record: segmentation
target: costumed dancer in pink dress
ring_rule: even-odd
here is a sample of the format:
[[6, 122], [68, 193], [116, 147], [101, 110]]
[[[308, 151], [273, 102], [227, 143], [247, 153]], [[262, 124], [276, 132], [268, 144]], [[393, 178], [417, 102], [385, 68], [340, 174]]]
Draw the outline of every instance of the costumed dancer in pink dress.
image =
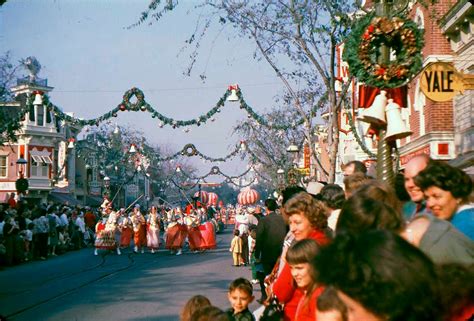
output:
[[182, 249], [185, 240], [187, 236], [187, 226], [183, 222], [183, 217], [180, 208], [172, 210], [167, 214], [168, 218], [168, 225], [166, 233], [166, 248], [170, 250], [170, 254], [182, 255]]
[[143, 255], [144, 249], [147, 243], [146, 234], [146, 221], [144, 217], [140, 211], [140, 205], [136, 204], [133, 211], [131, 220], [132, 220], [133, 229], [134, 233], [134, 252], [136, 253], [140, 250]]
[[147, 246], [151, 251], [151, 253], [155, 253], [155, 250], [159, 250], [158, 249], [160, 245], [160, 220], [158, 212], [157, 214], [157, 210], [156, 206], [152, 206], [149, 215], [147, 219]]

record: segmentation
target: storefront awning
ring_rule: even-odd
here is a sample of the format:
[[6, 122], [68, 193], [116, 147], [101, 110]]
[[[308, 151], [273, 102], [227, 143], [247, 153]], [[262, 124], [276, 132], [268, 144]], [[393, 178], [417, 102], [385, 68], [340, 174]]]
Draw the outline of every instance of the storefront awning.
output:
[[63, 193], [51, 192], [48, 196], [48, 200], [66, 205], [76, 206], [77, 205], [81, 205], [81, 203], [72, 195], [67, 193]]
[[86, 205], [93, 207], [98, 207], [102, 204], [103, 200], [101, 197], [97, 196], [86, 195]]

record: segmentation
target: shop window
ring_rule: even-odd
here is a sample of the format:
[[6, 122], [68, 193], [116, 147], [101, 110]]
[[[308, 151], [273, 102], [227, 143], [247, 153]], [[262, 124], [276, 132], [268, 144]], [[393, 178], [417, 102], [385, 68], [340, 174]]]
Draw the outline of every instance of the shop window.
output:
[[49, 165], [48, 163], [45, 163], [42, 157], [38, 155], [32, 155], [31, 158], [32, 158], [30, 168], [31, 176], [34, 177], [48, 177]]
[[0, 177], [7, 177], [8, 161], [6, 154], [5, 156], [0, 156]]

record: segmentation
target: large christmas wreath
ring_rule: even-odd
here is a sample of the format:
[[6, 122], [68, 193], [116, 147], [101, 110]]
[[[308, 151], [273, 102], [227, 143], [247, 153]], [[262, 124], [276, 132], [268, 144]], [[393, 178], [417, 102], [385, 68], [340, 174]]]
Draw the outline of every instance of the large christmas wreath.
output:
[[183, 149], [182, 148], [181, 154], [189, 157], [196, 155], [197, 155], [197, 151], [195, 146], [192, 144], [186, 144]]
[[[414, 22], [408, 19], [397, 17], [374, 17], [369, 14], [356, 23], [345, 44], [343, 58], [349, 65], [349, 70], [359, 81], [371, 86], [381, 88], [395, 88], [400, 86], [408, 81], [422, 69], [422, 58], [421, 51], [423, 47], [423, 36], [422, 32]], [[387, 63], [379, 63], [378, 59], [380, 55], [380, 46], [390, 47], [392, 59]]]
[[[122, 103], [122, 104], [120, 108], [123, 112], [123, 110], [127, 110], [138, 111], [139, 109], [146, 110], [146, 105], [144, 99], [144, 93], [139, 89], [135, 87], [125, 92]], [[134, 104], [129, 100], [134, 96], [135, 96], [137, 100]]]

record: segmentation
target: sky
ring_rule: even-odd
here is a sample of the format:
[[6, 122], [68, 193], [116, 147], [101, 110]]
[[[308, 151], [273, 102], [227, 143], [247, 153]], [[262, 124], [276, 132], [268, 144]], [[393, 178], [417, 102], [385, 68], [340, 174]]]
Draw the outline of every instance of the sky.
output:
[[[73, 112], [75, 117], [87, 119], [95, 118], [115, 108], [122, 100], [123, 94], [132, 87], [138, 87], [144, 92], [146, 101], [163, 115], [178, 120], [194, 119], [212, 109], [230, 84], [238, 83], [246, 101], [256, 112], [262, 113], [271, 110], [274, 98], [283, 87], [267, 63], [253, 59], [255, 46], [250, 40], [241, 37], [229, 27], [223, 30], [216, 27], [210, 27], [206, 40], [201, 47], [196, 68], [190, 77], [183, 75], [190, 61], [190, 50], [182, 50], [186, 40], [192, 34], [198, 20], [208, 14], [207, 9], [195, 8], [199, 1], [181, 0], [177, 8], [152, 25], [145, 24], [129, 29], [125, 28], [138, 21], [141, 12], [147, 9], [148, 0], [8, 0], [0, 9], [0, 42], [1, 54], [9, 50], [14, 62], [29, 56], [35, 56], [42, 66], [39, 77], [48, 79], [48, 85], [55, 88], [50, 94], [50, 102], [62, 108], [64, 112]], [[186, 143], [192, 143], [205, 155], [216, 158], [227, 155], [241, 139], [232, 132], [232, 127], [248, 116], [236, 104], [228, 101], [214, 122], [209, 122], [199, 127], [193, 126], [186, 134], [182, 128], [172, 129], [169, 125], [159, 129], [157, 120], [147, 113], [121, 113], [112, 121], [120, 126], [130, 126], [142, 131], [150, 143], [169, 148], [174, 152], [180, 150]], [[245, 171], [245, 162], [235, 160], [218, 165], [225, 174], [237, 175]], [[205, 175], [214, 165], [191, 158], [191, 163], [198, 168], [198, 175]], [[198, 75], [204, 72], [207, 77], [204, 83]]]

